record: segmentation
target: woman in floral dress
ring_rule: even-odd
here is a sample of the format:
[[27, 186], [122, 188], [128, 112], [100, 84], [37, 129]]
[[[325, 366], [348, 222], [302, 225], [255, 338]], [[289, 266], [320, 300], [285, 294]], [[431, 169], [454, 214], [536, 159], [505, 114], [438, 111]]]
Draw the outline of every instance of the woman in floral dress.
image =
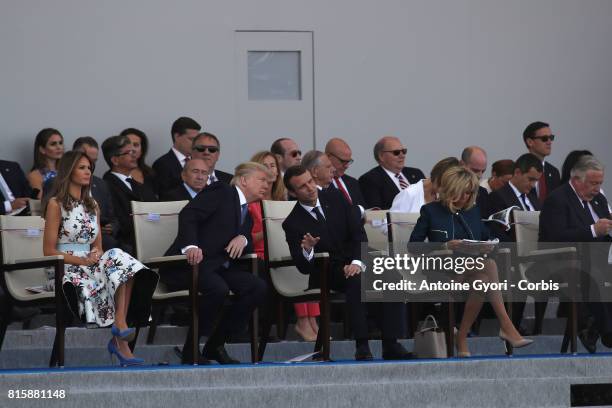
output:
[[58, 165], [58, 172], [52, 196], [46, 205], [45, 214], [44, 255], [64, 255], [65, 269], [63, 280], [63, 288], [70, 304], [78, 303], [78, 313], [87, 323], [94, 323], [103, 327], [112, 325], [111, 331], [113, 335], [107, 346], [109, 354], [117, 356], [122, 365], [134, 365], [143, 364], [143, 360], [134, 357], [128, 345], [129, 341], [133, 339], [135, 330], [128, 327], [128, 315], [130, 321], [145, 322], [149, 314], [151, 299], [157, 280], [157, 275], [128, 254], [116, 248], [103, 252], [101, 243], [100, 226], [98, 217], [99, 209], [97, 204], [90, 194], [90, 184], [92, 172], [92, 165], [86, 155], [79, 151], [70, 151], [63, 156]]

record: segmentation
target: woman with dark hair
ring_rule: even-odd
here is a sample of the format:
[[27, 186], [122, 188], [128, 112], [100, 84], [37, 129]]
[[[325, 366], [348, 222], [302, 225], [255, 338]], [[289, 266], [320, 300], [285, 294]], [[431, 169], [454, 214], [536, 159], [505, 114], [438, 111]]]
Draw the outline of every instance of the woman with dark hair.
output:
[[126, 128], [119, 134], [122, 136], [127, 136], [131, 143], [135, 152], [138, 167], [132, 171], [131, 176], [133, 179], [142, 184], [148, 184], [153, 187], [154, 185], [153, 181], [154, 173], [153, 169], [147, 165], [145, 161], [148, 150], [148, 138], [144, 132], [135, 128]]
[[33, 165], [30, 172], [27, 177], [32, 189], [37, 192], [37, 196], [38, 200], [42, 197], [43, 185], [56, 176], [57, 163], [64, 153], [64, 142], [63, 137], [58, 130], [51, 128], [45, 128], [38, 133], [35, 139]]
[[103, 327], [112, 325], [111, 332], [113, 336], [107, 346], [109, 353], [116, 356], [122, 366], [143, 364], [144, 360], [134, 357], [128, 345], [135, 335], [135, 329], [128, 327], [128, 310], [130, 310], [130, 320], [140, 324], [146, 322], [150, 313], [151, 298], [158, 279], [157, 275], [122, 250], [116, 248], [103, 252], [100, 232], [99, 207], [90, 192], [92, 172], [92, 162], [82, 151], [68, 151], [59, 162], [52, 196], [44, 206], [45, 224], [43, 248], [44, 255], [63, 255], [65, 264], [62, 288], [72, 308], [78, 307], [78, 313], [87, 323], [94, 323]]
[[574, 150], [569, 153], [566, 158], [562, 166], [561, 183], [562, 184], [566, 183], [570, 180], [571, 176], [570, 175], [571, 171], [574, 166], [582, 156], [588, 155], [592, 156], [593, 155], [590, 151], [586, 150]]
[[[481, 218], [479, 208], [475, 205], [479, 184], [478, 176], [461, 166], [448, 168], [441, 177], [438, 191], [440, 199], [421, 206], [420, 216], [410, 238], [410, 242], [423, 242], [427, 239], [431, 242], [443, 242], [445, 247], [460, 254], [473, 254], [475, 249], [463, 241], [467, 239], [483, 241], [489, 239], [489, 233]], [[456, 346], [459, 358], [471, 356], [467, 346], [467, 336], [482, 307], [484, 299], [487, 295], [499, 322], [500, 327], [499, 336], [502, 340], [507, 341], [517, 348], [531, 344], [532, 340], [522, 338], [506, 312], [502, 296], [499, 290], [490, 290], [485, 293], [478, 290], [470, 290], [456, 339]], [[499, 283], [496, 262], [489, 257], [483, 263], [483, 268], [462, 271], [458, 270], [453, 278], [457, 281], [471, 283], [477, 280], [484, 282]], [[490, 245], [482, 245], [478, 255], [485, 255], [494, 248]]]

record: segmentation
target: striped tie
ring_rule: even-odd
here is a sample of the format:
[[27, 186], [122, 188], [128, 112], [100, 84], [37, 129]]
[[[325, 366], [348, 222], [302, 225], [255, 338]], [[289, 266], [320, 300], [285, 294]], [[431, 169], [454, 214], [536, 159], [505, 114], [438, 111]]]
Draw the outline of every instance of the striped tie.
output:
[[406, 189], [409, 185], [409, 184], [402, 175], [401, 173], [397, 173], [395, 176], [399, 181], [400, 189], [402, 190]]

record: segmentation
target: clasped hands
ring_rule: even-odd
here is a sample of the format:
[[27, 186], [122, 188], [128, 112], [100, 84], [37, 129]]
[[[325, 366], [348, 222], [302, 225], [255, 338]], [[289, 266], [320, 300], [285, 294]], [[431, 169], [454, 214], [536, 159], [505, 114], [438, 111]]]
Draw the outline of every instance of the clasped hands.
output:
[[[225, 248], [225, 250], [228, 254], [231, 259], [235, 259], [241, 257], [243, 251], [247, 244], [247, 239], [242, 235], [238, 235], [232, 239]], [[200, 263], [203, 259], [203, 252], [201, 248], [195, 247], [191, 247], [184, 252], [190, 265], [195, 265]]]
[[[301, 244], [302, 249], [308, 253], [313, 249], [320, 240], [320, 237], [313, 237], [310, 233], [306, 233], [303, 237]], [[361, 266], [354, 264], [350, 264], [344, 266], [343, 270], [345, 278], [348, 278], [355, 275], [361, 273]]]
[[97, 248], [93, 248], [85, 257], [82, 257], [86, 266], [92, 266], [96, 264], [99, 260], [101, 255]]

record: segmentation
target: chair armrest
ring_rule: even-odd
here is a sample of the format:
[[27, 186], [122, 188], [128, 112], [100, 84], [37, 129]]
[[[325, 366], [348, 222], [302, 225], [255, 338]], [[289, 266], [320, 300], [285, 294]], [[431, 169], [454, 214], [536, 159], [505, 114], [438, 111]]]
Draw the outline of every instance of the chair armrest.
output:
[[39, 268], [43, 267], [54, 266], [58, 264], [58, 262], [63, 262], [64, 258], [63, 255], [52, 255], [40, 257], [27, 259], [20, 259], [16, 260], [12, 263], [4, 264], [0, 268], [5, 271], [20, 270], [35, 268]]
[[329, 258], [330, 257], [329, 253], [325, 252], [321, 252], [323, 253], [315, 253], [314, 256], [315, 259]]
[[180, 261], [186, 261], [187, 258], [186, 255], [174, 255], [170, 256], [154, 257], [146, 260], [142, 263], [149, 264], [161, 264]]
[[256, 259], [257, 257], [258, 256], [254, 253], [251, 253], [243, 255], [237, 259], [240, 261], [242, 261]]
[[50, 255], [48, 256], [39, 257], [35, 258], [23, 259], [18, 259], [14, 261], [14, 264], [28, 263], [43, 262], [52, 261], [63, 260], [65, 256], [61, 255]]
[[368, 255], [370, 256], [377, 257], [389, 256], [389, 252], [388, 251], [384, 251], [378, 250], [376, 251], [368, 251]]

